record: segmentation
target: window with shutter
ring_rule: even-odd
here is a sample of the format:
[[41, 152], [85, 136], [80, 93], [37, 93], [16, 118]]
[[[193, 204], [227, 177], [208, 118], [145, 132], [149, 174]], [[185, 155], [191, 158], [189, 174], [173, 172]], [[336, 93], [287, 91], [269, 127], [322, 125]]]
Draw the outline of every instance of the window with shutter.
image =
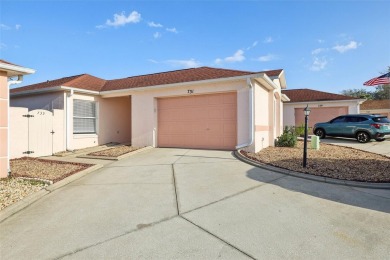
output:
[[96, 133], [97, 117], [96, 106], [96, 102], [83, 100], [73, 99], [73, 134], [91, 134]]

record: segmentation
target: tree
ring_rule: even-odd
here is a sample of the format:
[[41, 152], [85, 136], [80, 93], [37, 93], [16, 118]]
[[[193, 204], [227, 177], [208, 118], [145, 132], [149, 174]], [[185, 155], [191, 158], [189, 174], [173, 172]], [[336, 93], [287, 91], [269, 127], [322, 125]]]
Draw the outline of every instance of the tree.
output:
[[374, 93], [373, 99], [377, 100], [386, 99], [390, 99], [390, 84], [386, 84], [384, 85], [380, 85], [376, 87], [376, 91]]
[[344, 95], [358, 98], [367, 99], [374, 99], [374, 93], [369, 91], [365, 89], [349, 89], [341, 91], [341, 94]]

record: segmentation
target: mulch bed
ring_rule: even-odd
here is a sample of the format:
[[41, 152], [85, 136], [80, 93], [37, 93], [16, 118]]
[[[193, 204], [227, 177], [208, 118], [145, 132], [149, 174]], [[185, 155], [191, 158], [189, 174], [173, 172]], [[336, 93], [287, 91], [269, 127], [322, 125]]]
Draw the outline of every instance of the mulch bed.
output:
[[67, 177], [90, 167], [94, 165], [91, 164], [77, 163], [57, 161], [53, 160], [48, 160], [26, 157], [10, 160], [11, 172], [11, 177], [21, 177], [37, 179], [46, 180], [52, 181], [54, 183], [59, 181]]
[[120, 146], [100, 151], [94, 152], [88, 154], [86, 155], [95, 156], [114, 157], [117, 157], [134, 151], [139, 149], [140, 148], [124, 145]]
[[252, 153], [241, 151], [241, 154], [253, 160], [266, 164], [302, 173], [338, 179], [365, 182], [386, 183], [390, 183], [390, 158], [385, 156], [359, 150], [352, 148], [320, 143], [320, 150], [308, 149], [307, 158], [307, 168], [302, 168], [303, 154], [303, 141], [297, 141], [297, 147], [292, 148], [290, 147], [269, 147], [264, 149], [257, 153]]

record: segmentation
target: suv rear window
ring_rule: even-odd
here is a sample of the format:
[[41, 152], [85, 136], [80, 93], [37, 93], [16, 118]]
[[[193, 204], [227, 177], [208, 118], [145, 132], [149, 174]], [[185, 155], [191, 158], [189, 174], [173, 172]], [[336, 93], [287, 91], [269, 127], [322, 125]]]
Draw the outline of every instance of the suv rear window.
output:
[[375, 117], [371, 119], [374, 120], [372, 121], [379, 123], [390, 123], [390, 120], [386, 117]]

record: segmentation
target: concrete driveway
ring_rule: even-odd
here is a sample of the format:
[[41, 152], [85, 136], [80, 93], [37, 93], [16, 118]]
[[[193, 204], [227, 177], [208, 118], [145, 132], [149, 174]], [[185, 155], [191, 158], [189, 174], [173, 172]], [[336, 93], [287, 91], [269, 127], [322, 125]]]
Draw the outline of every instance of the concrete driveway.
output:
[[350, 147], [374, 153], [385, 155], [389, 157], [390, 157], [390, 136], [387, 136], [385, 140], [386, 141], [378, 142], [372, 139], [370, 142], [366, 143], [360, 143], [355, 139], [345, 138], [329, 137], [324, 138], [326, 139], [321, 139], [321, 142]]
[[151, 149], [105, 167], [51, 193], [0, 223], [0, 259], [223, 259], [280, 259], [285, 258], [316, 259], [386, 259], [390, 254], [390, 191], [354, 188], [311, 181], [284, 175], [251, 166], [235, 159], [230, 152], [180, 149]]

